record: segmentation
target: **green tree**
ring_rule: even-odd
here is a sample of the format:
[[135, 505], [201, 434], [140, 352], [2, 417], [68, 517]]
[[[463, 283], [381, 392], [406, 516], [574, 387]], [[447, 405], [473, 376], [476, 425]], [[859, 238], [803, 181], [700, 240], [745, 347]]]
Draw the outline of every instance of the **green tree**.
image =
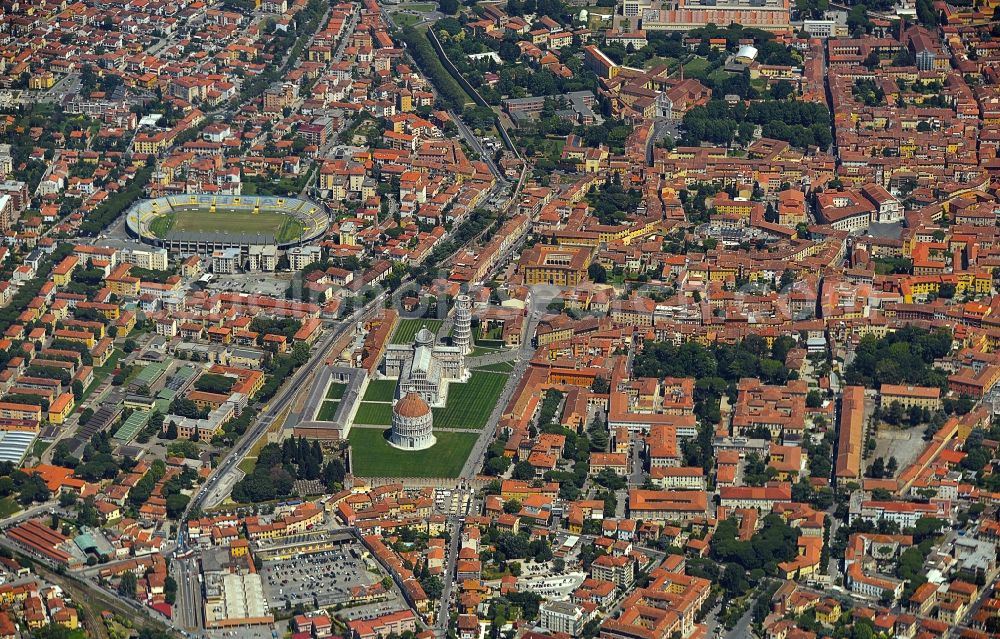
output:
[[597, 262], [592, 262], [588, 268], [588, 275], [589, 279], [596, 283], [607, 283], [607, 272], [603, 265]]
[[535, 478], [535, 471], [533, 466], [526, 461], [522, 460], [515, 464], [512, 473], [512, 478], [520, 480], [529, 480]]
[[137, 581], [136, 575], [131, 572], [127, 572], [121, 577], [116, 591], [122, 596], [130, 599], [134, 599], [136, 595]]

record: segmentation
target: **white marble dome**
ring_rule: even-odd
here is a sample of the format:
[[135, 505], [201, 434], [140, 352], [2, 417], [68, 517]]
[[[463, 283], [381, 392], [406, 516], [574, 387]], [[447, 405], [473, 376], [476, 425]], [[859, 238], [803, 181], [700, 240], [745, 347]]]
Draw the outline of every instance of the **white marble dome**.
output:
[[427, 402], [416, 393], [410, 391], [394, 405], [393, 410], [389, 443], [397, 448], [405, 450], [422, 450], [432, 446], [437, 442], [432, 430], [433, 414]]

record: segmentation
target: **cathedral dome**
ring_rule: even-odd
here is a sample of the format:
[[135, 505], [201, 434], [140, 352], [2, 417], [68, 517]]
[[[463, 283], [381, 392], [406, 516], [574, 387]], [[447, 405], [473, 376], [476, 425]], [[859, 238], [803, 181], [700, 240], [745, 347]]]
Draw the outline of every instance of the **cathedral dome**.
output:
[[414, 336], [414, 341], [417, 346], [432, 346], [435, 340], [435, 335], [424, 325]]
[[412, 418], [423, 417], [431, 412], [429, 405], [416, 393], [410, 392], [395, 404], [394, 411], [399, 416]]

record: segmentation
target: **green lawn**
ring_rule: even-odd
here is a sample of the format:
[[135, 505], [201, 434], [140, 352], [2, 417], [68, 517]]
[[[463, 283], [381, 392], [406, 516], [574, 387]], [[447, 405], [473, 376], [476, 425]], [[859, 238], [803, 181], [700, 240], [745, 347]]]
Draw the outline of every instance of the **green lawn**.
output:
[[729, 78], [736, 75], [721, 68], [712, 71], [707, 78], [711, 80], [715, 83], [720, 83]]
[[498, 349], [486, 348], [478, 346], [474, 346], [469, 353], [469, 357], [477, 357], [493, 353], [496, 353]]
[[31, 454], [40, 459], [43, 453], [51, 446], [53, 442], [51, 441], [36, 440], [32, 449]]
[[340, 402], [332, 400], [324, 400], [316, 418], [319, 421], [332, 421]]
[[711, 64], [706, 58], [696, 57], [684, 65], [684, 73], [686, 77], [700, 76], [706, 73]]
[[13, 497], [9, 496], [0, 499], [0, 518], [6, 518], [20, 511], [21, 507], [20, 506]]
[[392, 20], [399, 28], [405, 28], [421, 21], [422, 17], [418, 15], [403, 13], [394, 13], [392, 16]]
[[491, 413], [496, 405], [509, 376], [503, 373], [475, 370], [466, 384], [455, 383], [449, 384], [447, 404], [444, 408], [433, 408], [433, 423], [435, 428], [481, 429], [485, 426]]
[[346, 384], [336, 383], [331, 383], [327, 392], [326, 397], [328, 399], [333, 399], [338, 400], [342, 398], [346, 390], [347, 386]]
[[273, 212], [262, 212], [258, 213], [246, 212], [220, 211], [213, 213], [206, 211], [185, 210], [166, 214], [151, 221], [148, 229], [155, 235], [162, 238], [172, 232], [233, 233], [258, 233], [275, 235], [277, 242], [286, 242], [294, 240], [301, 236], [304, 230], [302, 222], [291, 216]]
[[116, 367], [117, 367], [119, 360], [125, 355], [122, 351], [116, 348], [115, 348], [104, 365], [93, 369], [95, 373], [100, 372], [108, 374], [113, 374]]
[[361, 424], [380, 425], [389, 426], [391, 423], [392, 407], [392, 403], [385, 403], [365, 402], [363, 401], [358, 408], [354, 423]]
[[443, 432], [435, 433], [438, 442], [431, 448], [421, 451], [406, 451], [394, 448], [386, 442], [383, 431], [379, 429], [353, 428], [348, 436], [352, 447], [353, 473], [358, 476], [429, 477], [457, 477], [477, 440], [478, 434]]
[[417, 318], [419, 319], [404, 319], [400, 320], [394, 333], [390, 341], [393, 344], [408, 344], [413, 342], [414, 336], [422, 327], [426, 326], [431, 332], [436, 334], [443, 323], [443, 320]]
[[393, 379], [388, 379], [384, 380], [370, 380], [362, 400], [366, 402], [392, 402], [397, 384], [397, 380]]
[[501, 363], [490, 364], [475, 368], [474, 370], [478, 370], [501, 373], [508, 373], [512, 371], [514, 367], [514, 364], [510, 362], [499, 362]]

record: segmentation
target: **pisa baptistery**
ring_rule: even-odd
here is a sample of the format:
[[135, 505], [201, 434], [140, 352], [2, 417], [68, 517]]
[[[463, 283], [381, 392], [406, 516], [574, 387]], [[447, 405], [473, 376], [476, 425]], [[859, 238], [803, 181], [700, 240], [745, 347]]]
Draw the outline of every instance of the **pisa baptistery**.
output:
[[436, 441], [432, 431], [432, 412], [430, 406], [417, 393], [409, 392], [393, 406], [389, 443], [395, 447], [406, 450], [419, 450], [428, 448], [434, 445]]

